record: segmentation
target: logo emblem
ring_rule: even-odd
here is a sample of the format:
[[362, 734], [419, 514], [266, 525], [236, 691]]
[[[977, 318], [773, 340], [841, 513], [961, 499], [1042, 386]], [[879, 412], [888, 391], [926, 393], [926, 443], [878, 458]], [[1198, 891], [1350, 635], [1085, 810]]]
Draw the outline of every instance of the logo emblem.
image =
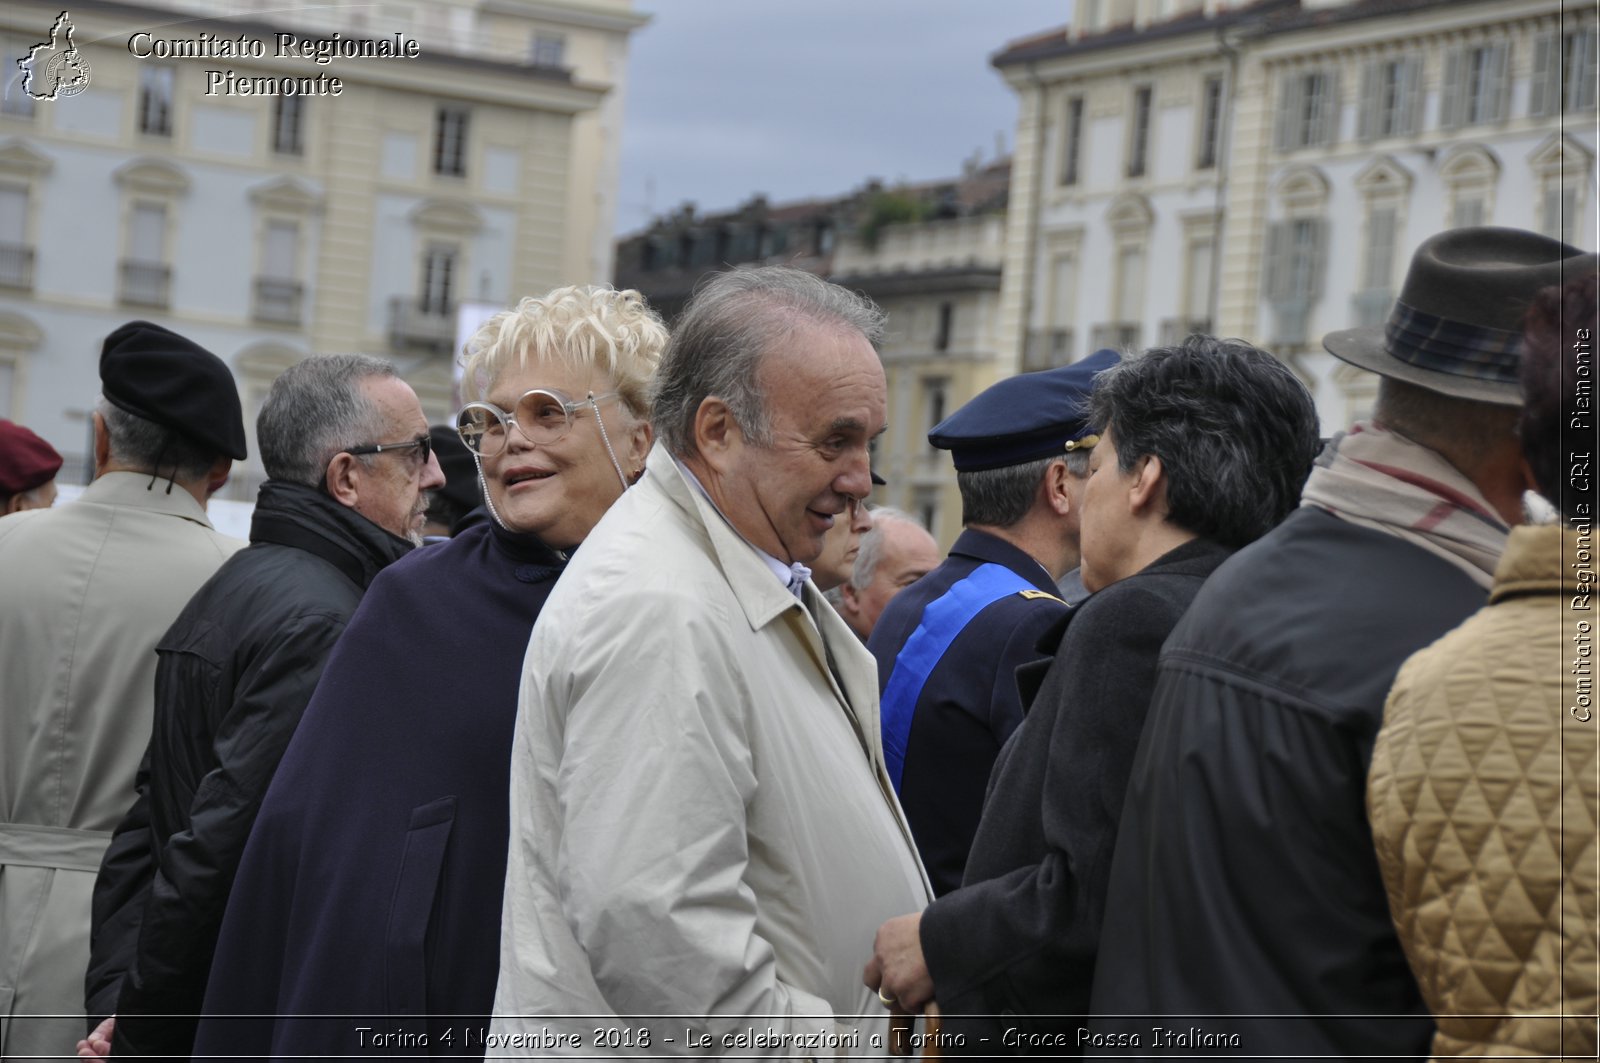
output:
[[90, 65], [73, 41], [74, 26], [67, 11], [62, 11], [51, 28], [49, 40], [31, 47], [28, 56], [15, 62], [23, 73], [22, 88], [26, 95], [36, 100], [50, 101], [77, 95], [88, 87], [91, 76]]

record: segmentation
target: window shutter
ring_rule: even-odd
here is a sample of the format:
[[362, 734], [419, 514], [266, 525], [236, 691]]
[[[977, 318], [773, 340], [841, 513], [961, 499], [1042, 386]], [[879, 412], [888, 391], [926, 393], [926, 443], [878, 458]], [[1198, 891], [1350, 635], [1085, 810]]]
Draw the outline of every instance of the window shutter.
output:
[[1364, 142], [1378, 137], [1381, 126], [1380, 111], [1382, 104], [1382, 92], [1383, 62], [1370, 62], [1363, 66], [1357, 124], [1357, 138]]
[[1529, 116], [1538, 118], [1554, 113], [1560, 92], [1562, 62], [1558, 52], [1560, 39], [1556, 34], [1543, 34], [1535, 40], [1535, 56], [1530, 88]]
[[1375, 207], [1369, 212], [1367, 230], [1367, 253], [1364, 268], [1363, 288], [1371, 290], [1375, 289], [1388, 290], [1392, 284], [1392, 269], [1395, 233], [1396, 211], [1391, 207]]
[[1281, 301], [1288, 296], [1288, 271], [1286, 267], [1286, 246], [1291, 222], [1273, 222], [1268, 227], [1264, 261], [1263, 294], [1271, 302]]
[[1281, 75], [1274, 139], [1274, 145], [1277, 151], [1288, 151], [1292, 145], [1292, 134], [1298, 120], [1300, 91], [1304, 81], [1293, 73]]
[[1421, 133], [1423, 104], [1425, 98], [1422, 57], [1413, 55], [1402, 62], [1399, 73], [1399, 81], [1402, 101], [1399, 107], [1399, 119], [1401, 127], [1398, 131], [1399, 135], [1409, 136]]
[[1461, 49], [1455, 49], [1446, 54], [1441, 91], [1439, 129], [1452, 130], [1460, 126], [1464, 99], [1465, 52]]
[[1501, 43], [1490, 46], [1485, 62], [1486, 100], [1484, 119], [1491, 122], [1503, 121], [1507, 116], [1510, 92], [1509, 63], [1509, 43]]
[[1322, 103], [1319, 118], [1320, 129], [1313, 131], [1315, 142], [1322, 145], [1332, 145], [1338, 142], [1339, 128], [1342, 111], [1340, 96], [1340, 73], [1335, 69], [1322, 73]]
[[1327, 220], [1318, 218], [1309, 223], [1309, 238], [1306, 252], [1309, 257], [1309, 267], [1307, 271], [1305, 296], [1308, 302], [1313, 302], [1321, 296], [1326, 269], [1327, 235], [1328, 225]]
[[[1575, 111], [1595, 110], [1597, 89], [1597, 31], [1593, 26], [1575, 33], [1573, 44], [1575, 52], [1572, 62], [1572, 73], [1573, 83], [1568, 92], [1568, 106]], [[1561, 65], [1558, 61], [1555, 65], [1558, 70]]]

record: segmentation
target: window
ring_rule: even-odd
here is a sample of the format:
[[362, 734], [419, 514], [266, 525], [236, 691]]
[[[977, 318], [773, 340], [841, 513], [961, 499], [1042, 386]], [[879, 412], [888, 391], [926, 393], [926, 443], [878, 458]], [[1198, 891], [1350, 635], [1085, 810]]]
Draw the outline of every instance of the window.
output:
[[[0, 113], [21, 119], [32, 118], [35, 108], [35, 102], [23, 89], [23, 75], [16, 67], [8, 65], [0, 73]], [[9, 60], [28, 54], [28, 47], [38, 41], [26, 42], [21, 37], [7, 37], [0, 34], [0, 54]], [[43, 77], [44, 71], [37, 70], [35, 76]], [[0, 406], [0, 416], [4, 415], [5, 407]]]
[[1273, 223], [1269, 229], [1265, 273], [1265, 292], [1274, 316], [1273, 343], [1288, 347], [1300, 347], [1306, 345], [1309, 326], [1310, 311], [1321, 290], [1326, 248], [1326, 222], [1320, 218], [1296, 218]]
[[1279, 101], [1275, 122], [1274, 144], [1277, 150], [1284, 151], [1316, 146], [1327, 146], [1337, 143], [1339, 108], [1337, 75], [1329, 70], [1286, 74], [1281, 78]]
[[1142, 316], [1142, 283], [1144, 263], [1144, 249], [1138, 246], [1124, 246], [1117, 251], [1116, 291], [1113, 310], [1113, 315], [1116, 323], [1126, 325], [1138, 322]]
[[466, 143], [470, 114], [466, 109], [454, 107], [439, 107], [436, 113], [433, 168], [436, 174], [451, 176], [465, 176]]
[[1211, 239], [1197, 239], [1190, 242], [1187, 247], [1184, 291], [1185, 335], [1195, 332], [1209, 332], [1212, 277], [1213, 273], [1214, 247]]
[[255, 284], [255, 315], [258, 320], [283, 324], [299, 324], [301, 320], [301, 286], [297, 280], [299, 227], [294, 221], [274, 220], [267, 223], [262, 248], [260, 273]]
[[[942, 378], [923, 379], [922, 385], [926, 432], [930, 432], [945, 420], [948, 412], [948, 381]], [[937, 450], [929, 443], [930, 450]]]
[[1127, 177], [1138, 177], [1145, 175], [1147, 163], [1149, 131], [1153, 91], [1152, 86], [1144, 85], [1135, 89], [1127, 161]]
[[1385, 322], [1394, 299], [1394, 269], [1398, 223], [1398, 209], [1391, 200], [1382, 204], [1370, 204], [1367, 210], [1363, 234], [1363, 252], [1359, 288], [1353, 298], [1354, 324], [1359, 327], [1380, 325]]
[[130, 217], [128, 235], [128, 253], [122, 263], [120, 296], [123, 302], [139, 306], [164, 307], [169, 306], [170, 271], [166, 255], [168, 215], [166, 204], [140, 202], [134, 204]]
[[814, 234], [814, 244], [813, 253], [820, 256], [830, 254], [833, 249], [835, 240], [835, 232], [831, 221], [824, 220], [817, 223]]
[[1484, 199], [1475, 196], [1459, 197], [1453, 205], [1450, 224], [1451, 228], [1480, 226], [1484, 224], [1486, 210]]
[[273, 122], [273, 151], [282, 154], [299, 155], [303, 153], [303, 134], [304, 96], [277, 96], [274, 101]]
[[937, 324], [934, 340], [934, 347], [935, 351], [943, 352], [949, 350], [953, 324], [954, 304], [947, 301], [939, 304]]
[[32, 288], [33, 249], [27, 242], [27, 220], [29, 191], [26, 187], [0, 186], [0, 287], [27, 290]]
[[153, 135], [170, 136], [174, 72], [170, 66], [144, 66], [141, 71], [139, 106], [139, 132]]
[[447, 316], [454, 311], [455, 277], [457, 258], [457, 249], [451, 246], [435, 244], [429, 246], [424, 255], [421, 288], [419, 295], [419, 308], [422, 314], [430, 316]]
[[1223, 81], [1219, 74], [1206, 78], [1203, 88], [1199, 146], [1196, 163], [1197, 169], [1211, 169], [1217, 165], [1221, 126]]
[[540, 67], [561, 68], [564, 63], [565, 39], [562, 35], [539, 32], [534, 35], [531, 50], [532, 64]]
[[1596, 27], [1591, 26], [1559, 34], [1546, 34], [1535, 41], [1535, 59], [1530, 101], [1530, 117], [1547, 117], [1562, 113], [1589, 111], [1596, 109]]
[[1579, 188], [1574, 184], [1547, 186], [1543, 191], [1541, 232], [1570, 244], [1575, 242], [1579, 210]]
[[1413, 135], [1420, 131], [1420, 107], [1423, 97], [1421, 81], [1422, 61], [1419, 56], [1370, 62], [1363, 68], [1360, 106], [1357, 123], [1357, 137], [1363, 141], [1391, 137]]
[[1060, 172], [1060, 184], [1064, 186], [1076, 185], [1079, 180], [1079, 158], [1081, 145], [1084, 103], [1083, 97], [1075, 96], [1067, 101]]
[[1510, 87], [1509, 66], [1509, 44], [1500, 42], [1453, 50], [1446, 55], [1440, 109], [1440, 129], [1447, 130], [1506, 119]]
[[0, 415], [9, 418], [16, 416], [16, 370], [15, 363], [9, 359], [0, 357]]
[[923, 487], [916, 490], [914, 504], [914, 512], [925, 530], [937, 536], [940, 513], [940, 503], [938, 488]]

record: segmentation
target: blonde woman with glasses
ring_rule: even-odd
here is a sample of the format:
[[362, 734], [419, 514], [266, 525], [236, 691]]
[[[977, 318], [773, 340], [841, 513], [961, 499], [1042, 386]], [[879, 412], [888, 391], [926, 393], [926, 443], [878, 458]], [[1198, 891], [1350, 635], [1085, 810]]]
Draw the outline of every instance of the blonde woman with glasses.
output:
[[[642, 471], [652, 439], [646, 393], [668, 333], [637, 292], [565, 287], [490, 319], [466, 346], [464, 387], [471, 397], [457, 423], [476, 460], [491, 519], [415, 554], [376, 581], [338, 646], [271, 787], [247, 848], [212, 970], [196, 1055], [329, 1057], [399, 1046], [424, 1052], [483, 1056], [498, 967], [501, 900], [507, 850], [509, 761], [523, 656], [532, 625], [570, 554]], [[292, 1016], [243, 1020], [216, 1015]]]

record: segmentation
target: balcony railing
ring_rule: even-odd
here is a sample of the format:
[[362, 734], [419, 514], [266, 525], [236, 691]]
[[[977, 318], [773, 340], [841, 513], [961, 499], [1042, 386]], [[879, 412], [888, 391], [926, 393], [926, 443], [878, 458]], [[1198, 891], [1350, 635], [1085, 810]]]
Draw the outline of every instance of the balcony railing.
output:
[[1072, 355], [1074, 334], [1071, 329], [1053, 328], [1031, 331], [1028, 336], [1022, 368], [1025, 372], [1067, 365]]
[[256, 277], [254, 289], [254, 318], [260, 322], [274, 324], [299, 325], [302, 321], [303, 286], [299, 282], [282, 278]]
[[1210, 319], [1198, 318], [1194, 319], [1171, 318], [1162, 320], [1160, 332], [1160, 341], [1162, 346], [1176, 346], [1193, 334], [1208, 335], [1212, 332]]
[[1091, 334], [1091, 344], [1094, 351], [1107, 348], [1132, 352], [1140, 349], [1142, 329], [1139, 323], [1116, 322], [1097, 325], [1093, 327]]
[[1352, 317], [1357, 327], [1384, 325], [1395, 300], [1395, 295], [1390, 289], [1382, 289], [1368, 289], [1357, 292], [1352, 298]]
[[391, 300], [389, 334], [391, 346], [397, 349], [422, 349], [448, 354], [455, 345], [456, 315], [454, 306], [433, 301], [426, 302], [410, 297], [396, 297]]
[[131, 260], [123, 260], [120, 264], [120, 282], [119, 297], [122, 303], [129, 305], [166, 309], [170, 304], [171, 267], [166, 264]]
[[33, 286], [34, 249], [30, 246], [20, 244], [0, 243], [0, 287], [23, 290], [31, 290]]

